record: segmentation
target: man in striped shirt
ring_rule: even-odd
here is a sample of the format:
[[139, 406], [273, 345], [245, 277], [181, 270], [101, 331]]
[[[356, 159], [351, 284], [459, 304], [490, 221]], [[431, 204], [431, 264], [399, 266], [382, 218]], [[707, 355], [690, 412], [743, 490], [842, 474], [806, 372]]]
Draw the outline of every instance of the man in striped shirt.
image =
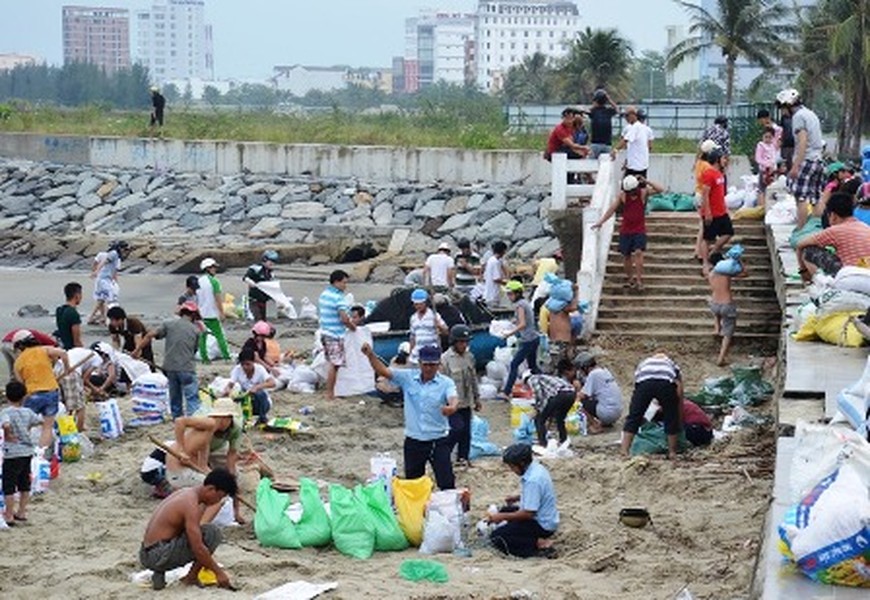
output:
[[668, 448], [668, 459], [676, 459], [678, 436], [682, 428], [681, 407], [683, 392], [681, 373], [678, 365], [663, 352], [658, 352], [640, 362], [635, 372], [635, 386], [631, 401], [628, 415], [624, 422], [621, 448], [623, 456], [629, 457], [632, 442], [643, 421], [645, 412], [653, 399], [657, 399], [663, 411]]
[[346, 289], [349, 276], [344, 270], [335, 270], [330, 275], [330, 284], [320, 295], [318, 304], [321, 339], [328, 365], [328, 372], [326, 382], [326, 397], [331, 400], [335, 398], [334, 391], [338, 369], [345, 364], [343, 338], [347, 330], [355, 331], [355, 326], [349, 317], [349, 307], [346, 300]]
[[[821, 269], [829, 275], [834, 276], [842, 266], [859, 266], [863, 260], [870, 262], [870, 227], [854, 217], [854, 199], [849, 193], [838, 192], [831, 195], [827, 204], [829, 215], [830, 227], [800, 240], [796, 246], [801, 276], [804, 281], [809, 282], [816, 270]], [[833, 254], [825, 249], [830, 245], [837, 251]]]

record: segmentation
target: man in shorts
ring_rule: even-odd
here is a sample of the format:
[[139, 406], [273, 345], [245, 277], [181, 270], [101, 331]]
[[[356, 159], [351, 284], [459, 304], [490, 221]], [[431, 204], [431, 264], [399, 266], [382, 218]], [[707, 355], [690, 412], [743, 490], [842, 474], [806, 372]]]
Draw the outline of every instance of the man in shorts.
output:
[[334, 392], [338, 368], [345, 365], [345, 358], [343, 340], [346, 330], [352, 331], [356, 328], [349, 316], [349, 306], [346, 299], [346, 290], [349, 276], [344, 270], [334, 270], [330, 276], [330, 284], [320, 295], [318, 304], [321, 335], [321, 340], [328, 365], [328, 372], [326, 380], [326, 397], [331, 400], [335, 398]]
[[703, 273], [706, 278], [712, 266], [710, 259], [710, 254], [719, 253], [734, 234], [733, 224], [728, 214], [725, 198], [726, 185], [724, 173], [724, 155], [720, 149], [714, 149], [706, 155], [706, 160], [712, 167], [702, 172], [700, 176], [701, 192], [701, 205], [699, 209], [703, 222], [703, 228], [701, 246], [701, 256], [703, 263]]
[[788, 172], [789, 188], [798, 203], [797, 218], [797, 228], [802, 228], [806, 222], [808, 211], [807, 203], [814, 207], [818, 201], [825, 183], [825, 169], [823, 159], [823, 143], [819, 118], [813, 111], [804, 106], [797, 90], [793, 89], [786, 89], [777, 94], [776, 101], [784, 113], [791, 116], [791, 127], [795, 142], [794, 156], [791, 167]]

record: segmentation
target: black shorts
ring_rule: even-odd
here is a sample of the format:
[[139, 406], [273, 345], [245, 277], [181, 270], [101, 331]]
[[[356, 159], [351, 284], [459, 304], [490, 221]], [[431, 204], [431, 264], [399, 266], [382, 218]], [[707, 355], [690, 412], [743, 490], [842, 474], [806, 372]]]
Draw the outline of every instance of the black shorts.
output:
[[710, 224], [704, 223], [703, 232], [703, 239], [706, 241], [715, 241], [717, 237], [724, 236], [732, 236], [734, 233], [733, 225], [729, 215], [727, 213], [721, 216], [713, 218]]
[[618, 244], [620, 254], [626, 257], [637, 251], [645, 251], [647, 244], [647, 235], [644, 233], [634, 233], [630, 234], [619, 234]]
[[629, 175], [640, 176], [645, 179], [647, 175], [647, 169], [638, 170], [625, 167], [625, 176]]
[[6, 458], [3, 462], [3, 469], [2, 488], [4, 496], [10, 497], [16, 492], [29, 492], [31, 489], [31, 455], [26, 457]]
[[597, 418], [597, 410], [598, 400], [586, 397], [581, 401], [581, 405], [584, 411], [589, 414]]

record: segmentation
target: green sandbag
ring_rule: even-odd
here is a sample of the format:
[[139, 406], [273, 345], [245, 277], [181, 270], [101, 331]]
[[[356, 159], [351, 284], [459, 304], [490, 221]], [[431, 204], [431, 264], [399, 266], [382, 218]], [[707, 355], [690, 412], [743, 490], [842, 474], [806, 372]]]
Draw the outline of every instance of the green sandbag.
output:
[[[667, 454], [668, 450], [667, 437], [663, 424], [653, 422], [642, 424], [634, 438], [629, 452], [632, 456], [640, 454]], [[682, 430], [678, 436], [677, 448], [679, 452], [684, 452], [688, 446], [685, 434]]]
[[703, 388], [699, 392], [692, 394], [687, 394], [688, 398], [700, 406], [716, 406], [728, 404], [731, 398], [735, 383], [733, 378], [725, 376], [724, 377], [712, 378], [705, 380]]
[[675, 210], [679, 212], [693, 212], [697, 210], [695, 203], [695, 198], [693, 195], [681, 194], [674, 194], [674, 198]]
[[410, 545], [399, 525], [383, 484], [379, 479], [365, 486], [358, 485], [355, 490], [356, 496], [367, 506], [375, 531], [375, 550], [382, 551], [399, 551], [405, 549]]
[[649, 212], [664, 211], [673, 212], [675, 209], [674, 199], [672, 194], [657, 194], [648, 197], [647, 202], [647, 209]]
[[733, 378], [735, 385], [731, 393], [730, 402], [731, 406], [755, 406], [761, 403], [773, 394], [773, 385], [762, 379], [762, 373], [760, 367], [754, 366], [744, 366], [736, 365], [732, 367]]
[[267, 477], [259, 482], [256, 493], [256, 504], [257, 508], [254, 520], [255, 535], [262, 546], [284, 548], [297, 549], [302, 547], [296, 528], [285, 512], [290, 502], [290, 496], [276, 491], [271, 488], [272, 483]]
[[803, 227], [794, 229], [789, 239], [789, 243], [792, 248], [796, 248], [797, 244], [804, 238], [823, 230], [823, 227], [821, 217], [815, 216], [809, 216]]
[[375, 528], [366, 506], [354, 495], [352, 491], [339, 485], [333, 484], [329, 487], [329, 492], [332, 526], [332, 536], [335, 547], [343, 554], [356, 558], [362, 559], [369, 558], [373, 554], [375, 542]]
[[309, 478], [301, 478], [300, 483], [300, 502], [303, 509], [302, 516], [296, 527], [302, 547], [317, 547], [326, 545], [332, 540], [332, 530], [329, 516], [322, 501], [317, 484]]
[[449, 579], [446, 569], [442, 564], [435, 561], [427, 560], [410, 559], [405, 561], [400, 565], [399, 572], [402, 578], [411, 581], [419, 581], [424, 580], [439, 583], [446, 583]]

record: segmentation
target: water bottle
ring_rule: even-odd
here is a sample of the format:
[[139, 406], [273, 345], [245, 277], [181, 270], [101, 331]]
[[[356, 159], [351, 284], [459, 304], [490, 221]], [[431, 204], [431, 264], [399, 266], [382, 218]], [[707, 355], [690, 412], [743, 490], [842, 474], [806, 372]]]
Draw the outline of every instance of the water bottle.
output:
[[588, 435], [588, 426], [586, 413], [582, 411], [578, 411], [578, 427], [580, 435], [584, 436]]
[[252, 419], [253, 415], [252, 398], [250, 394], [246, 394], [242, 399], [241, 404], [243, 420], [244, 423]]

